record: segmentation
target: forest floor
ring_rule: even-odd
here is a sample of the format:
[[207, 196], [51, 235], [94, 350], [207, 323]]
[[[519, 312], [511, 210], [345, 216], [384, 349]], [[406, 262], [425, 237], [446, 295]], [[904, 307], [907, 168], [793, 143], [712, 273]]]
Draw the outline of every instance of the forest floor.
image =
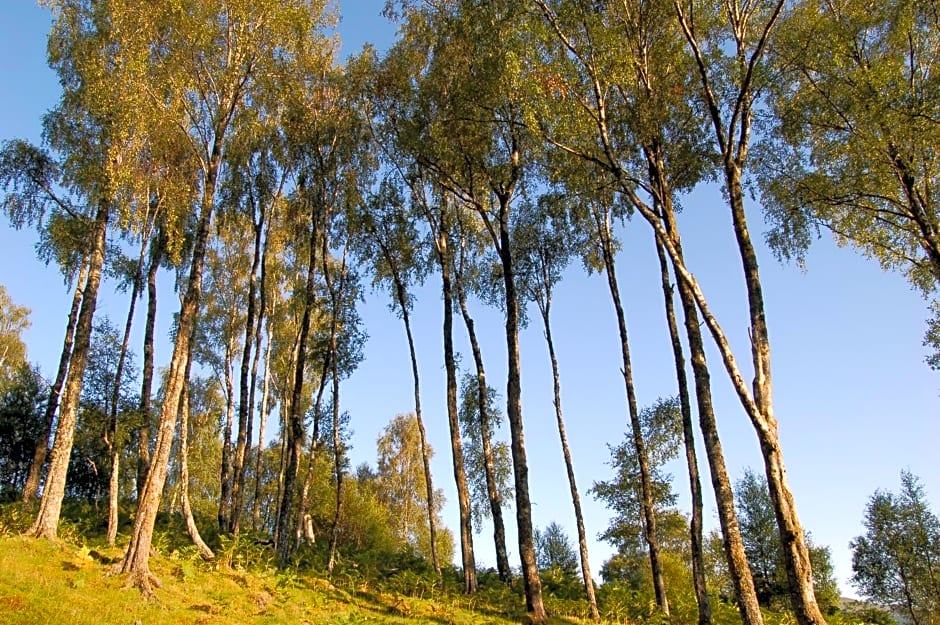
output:
[[[112, 573], [122, 556], [120, 547], [88, 546], [64, 540], [55, 542], [8, 534], [0, 536], [0, 623], [7, 625], [150, 625], [195, 624], [233, 625], [245, 623], [312, 625], [373, 623], [484, 624], [499, 625], [520, 622], [524, 618], [517, 605], [502, 611], [475, 602], [474, 598], [431, 593], [430, 598], [374, 590], [365, 584], [344, 589], [325, 579], [271, 569], [250, 572], [228, 563], [203, 563], [174, 551], [168, 556], [153, 554], [150, 567], [162, 585], [149, 600], [137, 590], [126, 586], [124, 577]], [[582, 623], [577, 619], [551, 619], [556, 625]]]

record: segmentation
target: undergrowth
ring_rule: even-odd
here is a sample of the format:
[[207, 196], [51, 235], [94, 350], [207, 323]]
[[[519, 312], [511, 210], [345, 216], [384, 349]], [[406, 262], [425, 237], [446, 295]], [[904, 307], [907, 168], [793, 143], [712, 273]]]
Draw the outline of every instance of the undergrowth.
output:
[[[291, 566], [278, 566], [273, 547], [262, 536], [211, 536], [216, 558], [206, 562], [188, 539], [180, 519], [161, 515], [154, 537], [151, 569], [163, 585], [149, 601], [113, 572], [122, 560], [130, 527], [122, 528], [117, 545], [108, 546], [94, 512], [80, 507], [65, 507], [56, 542], [23, 537], [36, 513], [19, 503], [0, 505], [0, 623], [12, 625], [63, 623], [70, 625], [167, 625], [181, 623], [231, 625], [244, 623], [291, 624], [425, 623], [437, 625], [497, 625], [526, 622], [521, 579], [509, 587], [492, 571], [478, 572], [479, 591], [471, 596], [462, 593], [463, 579], [459, 569], [446, 566], [440, 576], [416, 554], [348, 553], [340, 557], [331, 574], [326, 574], [324, 548], [301, 548]], [[670, 598], [672, 617], [667, 619], [659, 612], [649, 592], [609, 583], [597, 589], [603, 623], [655, 625], [697, 623], [695, 599], [682, 593]], [[543, 597], [553, 625], [591, 624], [587, 602], [579, 597], [579, 583], [544, 575]], [[712, 603], [712, 625], [738, 625], [742, 620], [733, 603], [715, 598]], [[828, 616], [829, 625], [854, 625], [870, 621], [857, 613], [838, 613]], [[796, 623], [789, 612], [765, 612], [765, 625], [790, 625]]]

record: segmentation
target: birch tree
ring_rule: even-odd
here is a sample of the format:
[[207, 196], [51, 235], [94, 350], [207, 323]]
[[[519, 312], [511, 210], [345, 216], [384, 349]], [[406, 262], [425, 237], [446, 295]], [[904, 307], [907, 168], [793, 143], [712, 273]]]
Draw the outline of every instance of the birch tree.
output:
[[217, 198], [219, 175], [226, 156], [232, 121], [238, 110], [251, 104], [254, 89], [271, 90], [297, 77], [292, 74], [312, 53], [320, 63], [329, 60], [318, 48], [324, 6], [319, 2], [285, 0], [258, 6], [251, 2], [184, 3], [179, 11], [144, 9], [119, 14], [126, 24], [133, 22], [137, 28], [119, 33], [134, 32], [134, 41], [122, 41], [134, 50], [151, 49], [147, 42], [162, 42], [145, 58], [143, 92], [150, 95], [145, 110], [166, 124], [176, 126], [175, 140], [189, 148], [190, 179], [198, 183], [191, 198], [196, 215], [191, 260], [165, 392], [153, 460], [141, 495], [130, 545], [120, 570], [147, 594], [155, 580], [149, 570], [149, 555], [154, 523], [165, 479], [175, 424], [184, 386], [184, 375], [191, 352], [191, 330], [199, 308], [203, 269], [213, 213]]

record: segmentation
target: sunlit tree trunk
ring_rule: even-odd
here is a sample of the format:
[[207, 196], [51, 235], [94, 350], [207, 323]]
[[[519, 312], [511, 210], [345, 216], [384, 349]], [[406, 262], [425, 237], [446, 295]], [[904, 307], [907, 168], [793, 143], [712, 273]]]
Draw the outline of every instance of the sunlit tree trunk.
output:
[[454, 474], [457, 487], [460, 522], [461, 551], [465, 593], [470, 594], [475, 593], [477, 589], [476, 571], [471, 520], [469, 490], [465, 469], [458, 416], [456, 363], [453, 342], [453, 288], [451, 274], [452, 253], [449, 248], [449, 227], [450, 219], [448, 215], [447, 198], [441, 197], [439, 222], [440, 227], [436, 242], [438, 259], [442, 275], [443, 315], [443, 341], [446, 378], [446, 401], [451, 441]]
[[[583, 583], [593, 619], [598, 620], [600, 616], [590, 567], [586, 533], [581, 505], [581, 501], [577, 484], [562, 411], [560, 373], [552, 336], [550, 319], [551, 305], [551, 291], [545, 290], [543, 299], [538, 302], [543, 323], [544, 333], [549, 353], [553, 378], [553, 396], [558, 430], [564, 458], [571, 497], [576, 520]], [[546, 286], [550, 286], [547, 276], [545, 280]]]
[[296, 515], [294, 502], [297, 479], [305, 434], [304, 419], [301, 409], [306, 358], [306, 346], [311, 324], [315, 294], [315, 281], [319, 232], [319, 215], [314, 211], [311, 215], [307, 273], [303, 296], [304, 300], [302, 316], [296, 348], [296, 357], [294, 369], [294, 377], [287, 421], [284, 426], [286, 459], [284, 466], [284, 476], [275, 535], [275, 545], [278, 556], [283, 563], [288, 561], [295, 543], [291, 524]]
[[93, 320], [106, 250], [106, 235], [110, 212], [108, 204], [103, 202], [98, 205], [91, 235], [88, 276], [82, 296], [82, 301], [75, 329], [74, 344], [64, 387], [49, 468], [37, 518], [27, 533], [36, 537], [55, 539], [63, 501], [69, 460], [72, 449], [83, 377], [90, 345]]
[[436, 506], [433, 481], [430, 466], [429, 448], [427, 440], [427, 435], [421, 410], [419, 374], [416, 351], [410, 323], [410, 318], [403, 295], [403, 288], [399, 283], [397, 287], [399, 294], [399, 304], [403, 312], [403, 320], [409, 347], [414, 385], [415, 413], [419, 431], [422, 458], [425, 477], [426, 495], [432, 564], [438, 576], [441, 576], [441, 567], [438, 556], [437, 541]]
[[632, 371], [632, 364], [625, 316], [622, 305], [616, 275], [614, 255], [610, 232], [609, 213], [606, 209], [595, 209], [594, 213], [596, 232], [599, 240], [609, 287], [617, 318], [623, 367], [621, 371], [624, 379], [633, 441], [639, 466], [642, 522], [645, 539], [648, 547], [654, 591], [657, 604], [666, 616], [670, 615], [662, 568], [651, 487], [650, 470], [648, 456], [640, 422]]
[[[276, 546], [280, 532], [280, 521], [282, 510], [285, 480], [289, 461], [288, 442], [290, 435], [289, 427], [291, 411], [291, 403], [293, 399], [293, 387], [296, 377], [297, 358], [299, 353], [298, 349], [304, 324], [300, 323], [296, 330], [286, 370], [289, 376], [293, 375], [295, 379], [289, 379], [284, 382], [285, 386], [290, 383], [290, 391], [284, 390], [278, 393], [280, 399], [279, 408], [280, 433], [278, 442], [279, 450], [279, 461], [277, 481], [275, 521], [273, 535]], [[285, 524], [285, 532], [289, 529]]]
[[149, 559], [154, 527], [167, 474], [169, 458], [185, 383], [185, 374], [191, 352], [191, 336], [198, 312], [201, 296], [202, 280], [214, 201], [215, 183], [221, 158], [220, 138], [212, 149], [212, 162], [205, 185], [195, 234], [190, 273], [177, 322], [177, 333], [166, 382], [156, 442], [150, 468], [140, 497], [131, 538], [121, 569], [122, 573], [128, 575], [128, 584], [136, 586], [145, 594], [151, 594], [153, 585], [159, 586], [159, 582], [150, 572]]
[[[229, 530], [237, 535], [239, 529], [241, 512], [243, 506], [246, 471], [246, 448], [250, 445], [253, 417], [253, 400], [256, 376], [250, 376], [253, 339], [257, 333], [256, 325], [261, 326], [260, 310], [256, 320], [256, 309], [258, 274], [262, 255], [262, 242], [265, 218], [265, 210], [263, 206], [260, 215], [253, 225], [254, 241], [252, 265], [250, 269], [246, 311], [245, 332], [239, 382], [238, 425], [233, 471], [232, 508]], [[257, 357], [255, 360], [255, 371], [257, 371]]]
[[324, 277], [331, 300], [331, 316], [329, 341], [330, 359], [330, 371], [332, 382], [332, 427], [334, 462], [335, 496], [335, 509], [330, 538], [327, 570], [332, 573], [336, 560], [343, 499], [343, 466], [344, 460], [343, 443], [341, 439], [340, 422], [341, 417], [339, 392], [340, 384], [339, 371], [338, 328], [342, 295], [346, 287], [346, 246], [343, 250], [342, 264], [339, 270], [338, 280], [333, 280], [328, 264], [327, 237], [324, 237], [323, 252], [323, 265]]
[[315, 537], [308, 513], [310, 503], [309, 494], [315, 478], [315, 463], [318, 455], [320, 440], [320, 424], [322, 412], [322, 402], [329, 376], [333, 354], [330, 352], [325, 356], [319, 378], [319, 385], [313, 407], [313, 419], [311, 431], [310, 449], [308, 453], [307, 470], [302, 486], [295, 525], [295, 548], [299, 547], [302, 538], [312, 545], [315, 541]]
[[152, 245], [147, 280], [148, 301], [145, 327], [141, 376], [141, 391], [139, 408], [141, 413], [142, 425], [138, 432], [138, 457], [136, 479], [138, 500], [150, 465], [150, 431], [153, 375], [154, 369], [154, 347], [157, 304], [157, 274], [165, 251], [166, 239], [162, 227], [158, 232]]
[[255, 474], [255, 485], [252, 508], [252, 531], [260, 531], [261, 523], [261, 489], [263, 482], [263, 470], [265, 426], [268, 418], [268, 406], [270, 387], [270, 360], [271, 352], [270, 323], [269, 321], [268, 341], [265, 349], [264, 364], [262, 376], [262, 392], [259, 419], [258, 446]]
[[393, 281], [394, 296], [401, 311], [410, 353], [414, 391], [415, 413], [419, 433], [426, 490], [425, 496], [427, 504], [430, 546], [432, 564], [438, 576], [442, 575], [438, 556], [437, 545], [437, 536], [436, 509], [434, 488], [430, 465], [429, 447], [421, 407], [420, 379], [416, 351], [411, 327], [407, 293], [405, 286], [402, 281], [398, 266], [394, 258], [383, 241], [377, 242], [389, 267]]
[[191, 508], [189, 493], [189, 480], [188, 457], [189, 451], [188, 440], [190, 409], [190, 374], [192, 358], [188, 360], [179, 418], [180, 426], [180, 476], [181, 506], [188, 534], [204, 560], [211, 560], [215, 557], [213, 552], [203, 540], [196, 524]]
[[335, 506], [329, 544], [327, 569], [331, 574], [336, 562], [343, 497], [343, 459], [342, 442], [340, 434], [340, 422], [341, 414], [339, 408], [339, 379], [335, 356], [336, 340], [334, 335], [331, 340], [331, 349], [334, 354], [332, 369], [332, 390], [333, 418], [332, 431], [334, 453]]
[[797, 515], [795, 501], [787, 483], [785, 467], [779, 440], [778, 425], [773, 409], [769, 336], [766, 323], [766, 316], [756, 254], [751, 242], [744, 212], [740, 168], [735, 168], [728, 172], [733, 221], [745, 274], [751, 322], [751, 344], [755, 376], [753, 382], [753, 396], [759, 416], [754, 422], [764, 461], [769, 490], [772, 499], [784, 553], [784, 561], [790, 588], [791, 603], [800, 625], [818, 625], [826, 622], [816, 602], [809, 553], [801, 523]]
[[661, 190], [661, 225], [656, 241], [668, 250], [677, 279], [693, 373], [700, 428], [702, 434], [718, 511], [719, 523], [722, 531], [724, 552], [738, 607], [745, 625], [762, 625], [763, 619], [746, 555], [734, 504], [734, 496], [721, 445], [711, 394], [710, 377], [697, 307], [698, 299], [690, 275], [685, 268], [681, 242], [670, 194], [665, 192], [664, 165], [658, 152], [650, 152], [656, 187]]
[[220, 490], [217, 519], [220, 533], [228, 533], [230, 528], [233, 473], [233, 459], [234, 449], [231, 440], [235, 408], [234, 387], [232, 369], [232, 361], [234, 356], [235, 340], [232, 336], [225, 347], [223, 381], [226, 400], [225, 416], [222, 437], [222, 450], [220, 470]]
[[82, 294], [86, 285], [89, 266], [87, 257], [82, 260], [76, 282], [56, 377], [50, 389], [49, 397], [45, 406], [43, 424], [43, 434], [38, 440], [25, 485], [22, 499], [29, 504], [37, 497], [42, 474], [42, 470], [48, 453], [61, 391], [67, 373], [73, 345], [75, 329], [82, 300]]
[[686, 462], [689, 479], [691, 500], [690, 543], [693, 584], [698, 610], [698, 625], [709, 625], [711, 621], [711, 607], [706, 585], [703, 537], [703, 503], [701, 482], [695, 445], [691, 406], [684, 353], [675, 312], [674, 297], [667, 260], [661, 245], [657, 240], [656, 248], [660, 266], [667, 322], [671, 340], [676, 371]]
[[761, 7], [765, 13], [756, 21], [753, 7], [748, 3], [731, 2], [727, 12], [729, 45], [733, 45], [732, 89], [729, 93], [732, 113], [727, 124], [722, 117], [722, 103], [710, 76], [710, 62], [702, 51], [691, 14], [679, 3], [674, 4], [679, 24], [695, 59], [705, 106], [714, 134], [714, 141], [721, 157], [721, 170], [746, 285], [750, 323], [749, 334], [754, 375], [749, 393], [735, 364], [726, 340], [720, 336], [715, 323], [710, 326], [742, 404], [749, 416], [758, 438], [781, 541], [793, 612], [799, 625], [820, 625], [826, 622], [816, 602], [809, 553], [803, 529], [797, 514], [794, 498], [788, 486], [772, 398], [770, 343], [757, 256], [751, 239], [745, 211], [742, 178], [749, 153], [754, 102], [759, 89], [755, 81], [772, 34], [786, 6], [784, 0], [778, 0]]
[[106, 537], [109, 545], [113, 545], [117, 535], [119, 495], [119, 472], [121, 451], [117, 443], [118, 407], [119, 409], [121, 384], [130, 338], [137, 301], [141, 290], [143, 262], [145, 257], [148, 243], [146, 236], [142, 236], [141, 248], [136, 273], [133, 277], [133, 281], [129, 307], [118, 362], [116, 367], [114, 383], [111, 398], [108, 428], [105, 438], [105, 442], [111, 457], [111, 473], [109, 481], [109, 499], [108, 522]]
[[542, 623], [548, 619], [543, 603], [540, 577], [535, 554], [534, 535], [528, 486], [528, 468], [525, 448], [521, 398], [521, 368], [519, 344], [519, 327], [520, 321], [519, 300], [516, 287], [509, 224], [509, 204], [511, 193], [499, 195], [499, 212], [498, 251], [502, 269], [506, 311], [505, 322], [508, 361], [507, 374], [507, 416], [510, 428], [511, 453], [513, 462], [518, 538], [525, 591], [527, 612], [534, 623]]
[[511, 571], [508, 558], [502, 507], [502, 497], [497, 487], [495, 472], [495, 463], [490, 434], [486, 377], [483, 359], [475, 328], [475, 323], [469, 312], [464, 289], [459, 276], [456, 282], [456, 290], [459, 304], [470, 342], [476, 371], [478, 390], [479, 417], [486, 486], [494, 532], [494, 543], [498, 575], [503, 582], [511, 582]]

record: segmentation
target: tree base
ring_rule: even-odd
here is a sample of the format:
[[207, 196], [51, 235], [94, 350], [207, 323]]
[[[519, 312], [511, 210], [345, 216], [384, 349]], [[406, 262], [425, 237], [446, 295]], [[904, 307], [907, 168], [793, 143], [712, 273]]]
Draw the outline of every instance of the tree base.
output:
[[38, 539], [46, 539], [55, 542], [59, 542], [57, 534], [56, 528], [51, 528], [41, 525], [37, 520], [23, 535], [25, 536]]
[[146, 568], [142, 569], [138, 568], [130, 571], [120, 571], [127, 574], [127, 579], [124, 586], [126, 588], [135, 588], [139, 590], [145, 599], [156, 598], [154, 589], [162, 589], [162, 582]]

